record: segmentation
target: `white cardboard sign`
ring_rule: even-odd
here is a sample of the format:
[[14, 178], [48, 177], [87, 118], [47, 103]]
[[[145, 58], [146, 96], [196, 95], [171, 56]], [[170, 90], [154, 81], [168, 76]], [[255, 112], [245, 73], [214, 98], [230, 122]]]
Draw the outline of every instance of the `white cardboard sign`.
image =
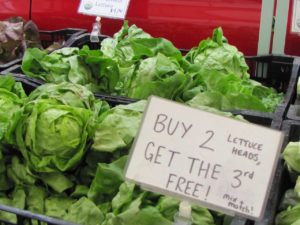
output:
[[292, 32], [299, 33], [300, 33], [300, 0], [294, 0], [293, 12], [292, 25]]
[[283, 136], [281, 132], [260, 126], [210, 113], [156, 97], [151, 97], [149, 101], [139, 133], [132, 148], [125, 174], [126, 179], [140, 185], [145, 189], [192, 202], [215, 210], [222, 211], [230, 215], [239, 214], [252, 219], [260, 219], [263, 215], [267, 198], [282, 144]]
[[110, 18], [123, 19], [125, 18], [130, 0], [81, 0], [78, 12], [84, 14], [96, 16], [106, 17]]

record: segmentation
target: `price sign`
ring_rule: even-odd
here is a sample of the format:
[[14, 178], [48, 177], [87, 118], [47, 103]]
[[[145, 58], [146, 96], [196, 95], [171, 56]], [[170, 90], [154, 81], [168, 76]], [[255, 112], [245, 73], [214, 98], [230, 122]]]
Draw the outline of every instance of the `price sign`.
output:
[[124, 19], [126, 15], [128, 7], [130, 0], [81, 0], [80, 6], [79, 7], [78, 12], [81, 13], [89, 15], [105, 17], [111, 18]]
[[149, 190], [199, 204], [214, 210], [222, 211], [230, 215], [239, 214], [248, 218], [257, 219], [262, 217], [267, 197], [274, 172], [275, 163], [278, 159], [284, 135], [278, 131], [199, 110], [156, 97], [151, 97], [149, 101], [139, 133], [135, 141], [127, 166], [125, 176], [127, 180], [134, 182]]
[[299, 33], [300, 33], [300, 0], [294, 0], [293, 16], [292, 23], [292, 32]]

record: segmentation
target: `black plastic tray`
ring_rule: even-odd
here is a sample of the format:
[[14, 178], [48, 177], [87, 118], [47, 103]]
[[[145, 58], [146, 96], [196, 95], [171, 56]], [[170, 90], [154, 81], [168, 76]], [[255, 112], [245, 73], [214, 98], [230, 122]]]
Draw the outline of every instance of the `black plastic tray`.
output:
[[[48, 47], [55, 42], [61, 41], [63, 42], [62, 47], [66, 47], [70, 46], [71, 42], [72, 39], [86, 32], [87, 30], [85, 29], [68, 28], [64, 29], [48, 31], [44, 30], [39, 31], [41, 43], [44, 49]], [[0, 64], [0, 72], [14, 65], [19, 64], [23, 61], [22, 60], [20, 57], [20, 59], [16, 59], [11, 61], [4, 64]]]
[[[245, 223], [248, 225], [274, 225], [274, 224], [277, 208], [279, 204], [282, 193], [280, 190], [282, 190], [284, 185], [283, 179], [284, 175], [284, 162], [282, 158], [280, 157], [278, 161], [276, 166], [275, 173], [271, 187], [264, 215], [261, 221], [251, 221], [249, 220]], [[273, 121], [271, 127], [272, 128], [278, 130], [284, 130], [284, 142], [281, 151], [282, 152], [289, 140], [289, 133], [284, 129], [285, 125], [283, 125], [282, 121], [278, 120], [280, 121]], [[298, 133], [299, 137], [300, 137], [300, 132]], [[299, 130], [300, 128], [300, 122], [299, 124]]]
[[[31, 84], [27, 87], [32, 87], [31, 91], [38, 87], [39, 86], [45, 83], [45, 82], [39, 79], [33, 78], [27, 76], [22, 73], [21, 67], [18, 63], [17, 65], [14, 65], [2, 71], [0, 71], [0, 75], [5, 75], [9, 74], [13, 76], [18, 81], [22, 82], [23, 86], [27, 84], [25, 83]], [[27, 86], [23, 87], [26, 88], [26, 87]], [[26, 92], [26, 89], [25, 90]]]
[[25, 75], [19, 74], [11, 74], [15, 80], [16, 81], [22, 83], [23, 88], [26, 94], [28, 95], [38, 87], [39, 85], [35, 83], [28, 80]]
[[[278, 208], [280, 201], [284, 194], [287, 189], [294, 188], [295, 183], [293, 183], [291, 178], [288, 173], [286, 166], [285, 168], [284, 160], [281, 158], [280, 162], [279, 162], [281, 170], [278, 174], [278, 180], [274, 181], [273, 185], [272, 196], [273, 196], [272, 203], [272, 207], [269, 208], [268, 211], [267, 217], [262, 222], [258, 222], [254, 224], [256, 225], [271, 225], [275, 224], [275, 219], [278, 212], [279, 214]], [[290, 141], [296, 142], [300, 140], [300, 121], [285, 120], [282, 125], [282, 131], [284, 131], [285, 137], [284, 139], [283, 150], [287, 145]], [[274, 188], [274, 186], [276, 182], [276, 186]]]
[[289, 106], [296, 92], [296, 88], [298, 73], [296, 70], [299, 66], [293, 62], [295, 62], [295, 57], [290, 56], [278, 55], [269, 55], [265, 56], [245, 57], [249, 68], [249, 73], [252, 79], [260, 82], [266, 86], [272, 87], [278, 91], [284, 93], [284, 99], [278, 106], [274, 113], [259, 113], [259, 115], [255, 115], [255, 111], [249, 110], [237, 110], [237, 112], [243, 115], [246, 114], [252, 115], [256, 117], [261, 117], [267, 119], [273, 119], [277, 117], [285, 118], [286, 114]]
[[105, 39], [110, 37], [111, 36], [104, 35], [100, 35], [98, 36], [99, 40], [99, 42], [91, 42], [90, 37], [91, 37], [90, 33], [85, 33], [71, 39], [68, 44], [69, 44], [70, 47], [77, 47], [81, 48], [85, 45], [88, 45], [90, 49], [100, 49], [101, 47], [101, 42]]
[[0, 224], [3, 225], [24, 225], [26, 222], [31, 225], [34, 224], [43, 225], [41, 224], [54, 225], [79, 225], [73, 223], [61, 220], [46, 216], [30, 212], [30, 211], [18, 209], [16, 208], [0, 204], [0, 211], [3, 211], [16, 215], [17, 223], [13, 223], [1, 220], [0, 219]]
[[291, 120], [300, 121], [300, 105], [290, 105], [287, 115], [287, 118]]
[[[287, 114], [287, 119], [293, 120], [300, 121], [300, 95], [296, 93], [295, 93], [293, 97], [292, 98], [291, 103], [292, 103], [289, 108]], [[298, 78], [300, 74], [300, 59], [298, 56], [296, 59], [295, 57], [294, 64], [295, 65], [294, 68], [296, 74], [298, 70]]]

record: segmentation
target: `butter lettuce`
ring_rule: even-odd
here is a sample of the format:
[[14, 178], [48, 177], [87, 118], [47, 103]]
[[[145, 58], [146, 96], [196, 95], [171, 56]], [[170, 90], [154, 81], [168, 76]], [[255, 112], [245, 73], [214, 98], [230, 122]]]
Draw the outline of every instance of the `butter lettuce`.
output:
[[91, 118], [91, 111], [82, 108], [78, 108], [70, 106], [53, 104], [52, 100], [40, 100], [36, 102], [31, 102], [26, 105], [21, 120], [17, 128], [17, 140], [18, 146], [24, 158], [25, 158], [31, 169], [37, 172], [63, 172], [74, 168], [81, 161], [86, 149], [86, 145], [91, 135], [88, 130], [88, 126]]
[[113, 38], [108, 38], [104, 40], [101, 44], [101, 49], [104, 54], [105, 55], [114, 59], [123, 66], [139, 61], [144, 58], [153, 57], [160, 53], [168, 57], [174, 58], [179, 61], [182, 60], [182, 56], [179, 50], [169, 41], [163, 38], [153, 38], [152, 36], [136, 26], [137, 25], [128, 26], [128, 22], [126, 20], [123, 26], [120, 31], [115, 34]]
[[298, 173], [300, 173], [300, 143], [298, 142], [290, 142], [286, 147], [283, 153], [283, 156], [286, 162], [289, 167], [290, 168]]
[[202, 70], [216, 70], [225, 73], [233, 74], [241, 78], [245, 78], [249, 77], [248, 72], [247, 74], [248, 68], [244, 56], [236, 47], [229, 44], [227, 40], [223, 35], [223, 31], [220, 27], [213, 30], [213, 35], [211, 39], [209, 38], [200, 42], [198, 47], [193, 48], [185, 57], [190, 63], [201, 65]]

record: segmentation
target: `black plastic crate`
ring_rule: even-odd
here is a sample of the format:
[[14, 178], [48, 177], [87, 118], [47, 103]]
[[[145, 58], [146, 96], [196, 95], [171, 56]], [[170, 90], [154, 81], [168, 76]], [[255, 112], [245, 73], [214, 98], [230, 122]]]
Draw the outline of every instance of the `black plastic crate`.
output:
[[[21, 65], [17, 64], [15, 65], [13, 65], [8, 68], [4, 70], [0, 71], [0, 74], [4, 74], [4, 75], [8, 73], [18, 74], [22, 74], [22, 72]], [[26, 77], [30, 78], [27, 76], [26, 76]], [[20, 63], [22, 62], [21, 60]]]
[[24, 225], [26, 222], [31, 225], [34, 224], [40, 225], [44, 224], [51, 225], [79, 225], [73, 223], [61, 220], [46, 216], [30, 212], [30, 211], [18, 209], [13, 207], [2, 205], [0, 203], [0, 211], [2, 211], [16, 215], [16, 223], [7, 222], [7, 221], [0, 220], [0, 225]]
[[111, 36], [104, 35], [100, 35], [98, 36], [99, 40], [99, 42], [91, 42], [90, 37], [91, 39], [91, 37], [90, 33], [85, 33], [71, 39], [69, 43], [68, 43], [70, 47], [77, 47], [81, 48], [85, 45], [89, 46], [90, 49], [100, 49], [101, 47], [101, 42], [105, 39], [110, 37]]
[[[288, 111], [287, 115], [287, 119], [296, 120], [296, 121], [300, 121], [300, 95], [295, 92], [296, 93], [292, 96], [292, 100], [291, 103], [292, 103], [289, 108]], [[300, 59], [299, 57], [295, 58], [294, 65], [295, 74], [296, 73], [298, 73], [298, 77], [299, 79], [300, 71]]]
[[[265, 217], [263, 221], [254, 223], [254, 225], [271, 225], [275, 224], [275, 219], [278, 212], [279, 214], [278, 207], [283, 196], [286, 190], [294, 187], [292, 180], [288, 173], [287, 169], [285, 166], [282, 156], [279, 161], [274, 181], [272, 185], [272, 189], [267, 208]], [[287, 145], [291, 141], [295, 142], [300, 140], [300, 121], [285, 120], [282, 124], [281, 130], [283, 131], [285, 136], [282, 150], [282, 152]]]
[[[39, 225], [43, 222], [50, 225], [75, 225], [65, 221], [59, 220], [49, 217], [23, 210], [18, 209], [11, 207], [0, 205], [0, 211], [8, 212], [14, 214], [17, 218], [17, 224], [0, 221], [0, 224], [4, 224], [7, 225], [11, 224], [15, 225], [24, 224], [24, 221], [32, 221], [28, 223], [32, 225], [32, 222], [37, 221]], [[273, 207], [277, 201], [278, 197], [276, 197], [276, 190], [277, 184], [281, 179], [282, 166], [280, 163], [276, 171], [272, 188], [269, 199], [265, 217], [264, 221], [267, 221], [269, 217], [273, 216], [272, 212], [274, 211]], [[100, 99], [105, 100], [112, 106], [119, 104], [128, 104], [137, 101], [123, 97], [117, 97], [105, 95], [95, 94], [96, 98]], [[280, 129], [281, 125], [281, 119], [275, 120], [265, 120], [261, 118], [255, 121], [256, 117], [248, 116], [246, 114], [245, 119], [246, 119], [260, 125], [262, 125], [276, 129]], [[24, 88], [27, 94], [28, 94], [40, 85], [30, 81], [29, 81], [25, 75], [19, 74], [12, 74], [17, 81], [22, 82]], [[234, 217], [230, 225], [250, 225], [254, 223], [254, 222], [241, 217]]]
[[78, 36], [79, 36], [87, 31], [86, 29], [68, 28], [64, 29], [48, 31], [44, 30], [45, 31], [40, 31], [40, 35], [41, 43], [44, 48], [46, 48], [53, 44], [55, 42], [63, 42], [62, 47], [70, 47], [70, 46], [72, 39], [77, 37]]
[[[65, 29], [55, 30], [49, 31], [43, 30], [39, 31], [41, 43], [43, 48], [47, 48], [55, 42], [62, 42], [62, 47], [66, 47], [70, 46], [71, 40], [72, 39], [86, 32], [88, 30], [82, 29], [71, 28], [67, 28]], [[22, 62], [22, 58], [18, 59], [16, 59], [11, 61], [4, 64], [0, 64], [0, 72], [14, 65], [19, 64]]]
[[273, 113], [259, 113], [255, 111], [251, 110], [235, 110], [232, 112], [238, 113], [242, 115], [250, 115], [258, 119], [263, 118], [267, 120], [272, 120], [278, 117], [283, 118], [286, 116], [288, 108], [296, 92], [296, 88], [298, 73], [298, 66], [296, 58], [291, 56], [279, 55], [265, 55], [267, 56], [262, 56], [246, 57], [246, 61], [249, 67], [249, 73], [251, 78], [259, 82], [268, 87], [272, 87], [278, 91], [284, 93], [284, 98]]
[[300, 105], [296, 104], [298, 105], [290, 105], [287, 115], [287, 118], [292, 120], [299, 121], [300, 121]]
[[31, 83], [29, 84], [33, 85], [34, 89], [39, 86], [45, 83], [43, 80], [38, 79], [29, 77], [26, 75], [24, 75], [21, 69], [21, 66], [17, 64], [17, 65], [12, 66], [7, 69], [0, 72], [0, 75], [5, 75], [9, 74], [15, 77], [16, 80], [22, 82], [24, 86], [27, 83]]
[[35, 83], [28, 80], [25, 76], [26, 75], [18, 74], [11, 74], [11, 75], [15, 80], [16, 81], [22, 83], [23, 88], [26, 94], [28, 95], [38, 87], [39, 85]]
[[[238, 114], [242, 115], [251, 122], [267, 126], [271, 125], [273, 121], [282, 120], [285, 116], [292, 99], [295, 95], [298, 73], [298, 64], [294, 62], [295, 57], [289, 56], [282, 56], [269, 55], [265, 56], [246, 57], [247, 64], [249, 65], [249, 73], [252, 79], [260, 82], [267, 87], [271, 87], [275, 89], [279, 92], [284, 92], [284, 98], [282, 102], [276, 108], [275, 112], [271, 113], [262, 112], [250, 110], [235, 110], [229, 111], [234, 114]], [[133, 102], [138, 100], [120, 96], [116, 96], [113, 98], [118, 98], [124, 101]], [[101, 94], [104, 96], [110, 96], [105, 94]]]

